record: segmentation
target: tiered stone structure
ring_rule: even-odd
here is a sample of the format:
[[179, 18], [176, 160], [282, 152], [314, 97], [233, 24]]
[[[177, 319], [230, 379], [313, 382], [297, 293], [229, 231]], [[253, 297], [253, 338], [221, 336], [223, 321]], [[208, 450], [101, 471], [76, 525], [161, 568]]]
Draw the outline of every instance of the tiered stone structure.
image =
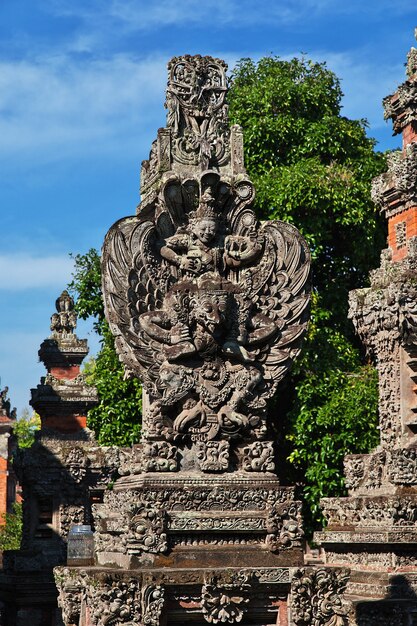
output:
[[403, 149], [390, 155], [388, 171], [374, 180], [372, 197], [388, 220], [388, 249], [382, 252], [381, 267], [370, 274], [370, 288], [353, 291], [350, 297], [350, 315], [357, 330], [370, 355], [375, 359], [379, 374], [380, 445], [371, 454], [346, 456], [345, 470], [349, 497], [325, 499], [322, 503], [328, 527], [316, 537], [325, 548], [327, 564], [352, 567], [346, 592], [347, 598], [353, 601], [351, 612], [353, 624], [412, 624], [417, 616], [417, 320], [417, 50], [413, 47], [408, 55], [407, 78], [394, 94], [384, 99], [385, 117], [393, 121], [394, 133], [403, 135]]
[[68, 532], [73, 524], [91, 523], [91, 502], [100, 500], [107, 484], [117, 472], [121, 450], [97, 447], [91, 432], [86, 428], [86, 412], [97, 403], [97, 393], [95, 388], [86, 384], [84, 377], [80, 372], [80, 364], [88, 353], [87, 340], [78, 338], [75, 332], [77, 319], [72, 298], [65, 290], [56, 301], [57, 312], [51, 316], [51, 334], [41, 345], [39, 355], [47, 370], [47, 374], [32, 392], [31, 405], [41, 416], [41, 427], [33, 447], [19, 451], [15, 464], [23, 492], [23, 536], [21, 550], [4, 552], [3, 570], [0, 574], [0, 623], [4, 626], [54, 626], [62, 623], [57, 605], [57, 592], [52, 571], [55, 566], [66, 563], [66, 544]]
[[17, 445], [16, 439], [13, 434], [14, 428], [16, 421], [16, 408], [11, 409], [10, 399], [8, 397], [8, 387], [5, 387], [0, 393], [0, 525], [5, 524], [5, 514], [12, 512], [12, 506], [16, 501], [20, 501], [20, 490], [18, 493], [18, 485], [17, 480], [12, 462], [12, 457]]
[[303, 537], [299, 505], [292, 488], [275, 471], [276, 450], [272, 415], [268, 415], [267, 404], [298, 353], [306, 326], [309, 297], [309, 251], [295, 227], [280, 222], [258, 223], [252, 210], [255, 190], [244, 169], [242, 130], [228, 125], [225, 62], [210, 57], [184, 56], [170, 61], [166, 106], [168, 111], [166, 128], [159, 130], [148, 160], [143, 163], [141, 184], [142, 200], [136, 216], [120, 220], [109, 231], [103, 248], [103, 284], [107, 316], [126, 372], [143, 380], [143, 438], [118, 470], [122, 475], [94, 508], [97, 567], [56, 569], [65, 625], [88, 626], [110, 624], [159, 624], [210, 623], [287, 624], [291, 569], [303, 564]]

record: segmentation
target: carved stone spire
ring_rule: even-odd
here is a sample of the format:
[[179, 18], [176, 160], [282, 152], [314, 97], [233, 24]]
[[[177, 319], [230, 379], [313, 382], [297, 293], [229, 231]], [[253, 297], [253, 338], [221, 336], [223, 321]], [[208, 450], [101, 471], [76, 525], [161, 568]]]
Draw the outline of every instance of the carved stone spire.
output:
[[185, 56], [173, 58], [168, 65], [168, 83], [166, 92], [167, 124], [165, 128], [159, 129], [157, 139], [152, 145], [149, 159], [142, 162], [141, 183], [142, 202], [138, 210], [145, 212], [146, 206], [155, 200], [154, 187], [174, 174], [189, 178], [197, 178], [203, 172], [209, 170], [218, 172], [224, 176], [246, 176], [243, 154], [243, 135], [239, 126], [228, 126], [228, 107], [226, 102], [227, 84], [226, 74], [227, 66], [224, 61], [207, 56]]
[[300, 349], [307, 322], [309, 297], [309, 250], [296, 228], [278, 221], [260, 224], [253, 211], [254, 189], [244, 170], [241, 128], [229, 127], [227, 118], [225, 62], [209, 57], [176, 57], [168, 64], [167, 123], [152, 146], [150, 159], [143, 164], [141, 185], [142, 201], [135, 216], [119, 220], [109, 231], [102, 251], [103, 285], [106, 313], [120, 358], [128, 374], [143, 381], [142, 441], [127, 454], [113, 488], [95, 508], [97, 561], [108, 573], [95, 568], [82, 577], [64, 575], [61, 579], [61, 603], [70, 622], [79, 622], [81, 596], [85, 613], [95, 622], [103, 614], [107, 624], [123, 621], [147, 624], [202, 622], [213, 623], [264, 623], [279, 620], [284, 623], [291, 567], [302, 564], [301, 503], [295, 499], [294, 488], [281, 483], [275, 471], [275, 444], [267, 405]]
[[392, 119], [395, 133], [403, 133], [403, 149], [390, 156], [387, 172], [375, 179], [373, 187], [374, 200], [388, 219], [388, 249], [382, 252], [381, 266], [370, 274], [370, 287], [350, 292], [350, 316], [361, 339], [375, 362], [379, 376], [379, 411], [380, 445], [369, 454], [349, 455], [345, 459], [345, 474], [349, 498], [325, 498], [321, 503], [327, 523], [326, 530], [315, 537], [326, 549], [326, 562], [333, 566], [349, 566], [353, 570], [346, 590], [356, 609], [354, 624], [407, 623], [416, 607], [415, 594], [410, 592], [416, 580], [417, 552], [416, 520], [417, 516], [417, 247], [417, 95], [416, 51], [413, 47], [408, 56], [407, 79], [394, 94], [384, 100], [385, 116]]
[[86, 427], [86, 416], [89, 409], [97, 403], [97, 393], [95, 388], [87, 385], [83, 376], [80, 372], [80, 366], [83, 360], [88, 353], [87, 340], [78, 338], [75, 332], [77, 321], [77, 316], [72, 298], [65, 289], [56, 300], [56, 313], [52, 313], [50, 326], [52, 334], [42, 342], [38, 353], [47, 370], [47, 374], [36, 388], [31, 390], [32, 396], [30, 404], [41, 415], [42, 427], [51, 428], [64, 432], [73, 432]]

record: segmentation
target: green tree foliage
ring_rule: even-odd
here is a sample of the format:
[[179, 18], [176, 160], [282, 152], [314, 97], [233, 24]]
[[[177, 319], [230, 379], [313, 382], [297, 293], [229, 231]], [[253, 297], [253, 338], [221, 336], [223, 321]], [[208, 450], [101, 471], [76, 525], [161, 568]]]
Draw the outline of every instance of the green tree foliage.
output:
[[115, 445], [126, 446], [131, 445], [139, 440], [140, 433], [142, 389], [138, 380], [125, 378], [123, 368], [114, 349], [114, 340], [104, 316], [104, 308], [101, 289], [100, 257], [96, 249], [91, 249], [84, 255], [78, 255], [74, 257], [75, 269], [69, 289], [77, 295], [76, 308], [79, 316], [83, 319], [94, 317], [94, 327], [101, 337], [101, 348], [96, 358], [91, 360], [86, 364], [85, 371], [87, 382], [97, 388], [99, 399], [99, 404], [88, 412], [88, 426], [94, 430], [99, 443], [103, 445]]
[[17, 438], [18, 446], [21, 448], [27, 448], [31, 447], [35, 440], [35, 432], [40, 429], [41, 422], [40, 417], [36, 412], [30, 413], [28, 409], [24, 409], [20, 417], [16, 420], [13, 431], [14, 434]]
[[[286, 441], [282, 443], [281, 456], [289, 456], [292, 470], [291, 480], [302, 482], [310, 524], [320, 522], [318, 503], [320, 497], [339, 494], [343, 491], [342, 460], [346, 452], [365, 452], [377, 443], [377, 383], [375, 371], [363, 362], [359, 344], [347, 319], [348, 290], [364, 286], [370, 268], [377, 266], [379, 253], [385, 242], [384, 228], [370, 200], [370, 185], [372, 178], [384, 169], [384, 156], [374, 151], [374, 141], [366, 136], [365, 120], [350, 120], [341, 115], [341, 88], [338, 78], [324, 65], [301, 58], [287, 61], [269, 57], [255, 63], [249, 59], [240, 60], [232, 74], [229, 97], [231, 121], [243, 127], [247, 170], [257, 189], [256, 209], [261, 219], [281, 219], [295, 224], [306, 238], [312, 251], [313, 275], [312, 319], [304, 351], [281, 392], [275, 408], [279, 430], [286, 429]], [[71, 288], [78, 296], [77, 309], [81, 317], [96, 316], [96, 328], [103, 336], [102, 348], [88, 377], [98, 386], [101, 401], [98, 408], [90, 412], [89, 420], [103, 443], [126, 443], [137, 438], [140, 390], [136, 383], [123, 380], [122, 371], [114, 352], [112, 339], [104, 320], [100, 284], [99, 255], [91, 249], [86, 255], [75, 257], [76, 269]]]
[[342, 461], [347, 452], [365, 452], [377, 444], [377, 379], [375, 370], [363, 363], [360, 347], [347, 316], [348, 291], [366, 285], [369, 270], [378, 265], [379, 253], [385, 242], [384, 226], [370, 199], [370, 181], [385, 168], [385, 157], [374, 151], [375, 142], [366, 136], [366, 121], [350, 120], [340, 114], [342, 93], [339, 80], [325, 65], [301, 58], [288, 61], [267, 57], [256, 64], [248, 58], [239, 62], [232, 75], [229, 99], [231, 120], [243, 126], [246, 165], [257, 191], [256, 209], [261, 218], [272, 219], [276, 218], [294, 223], [304, 235], [312, 252], [313, 283], [312, 316], [304, 351], [279, 397], [280, 417], [286, 426], [289, 460], [297, 471], [292, 477], [304, 484], [303, 492], [310, 524], [320, 522], [319, 501], [321, 497], [343, 494]]
[[0, 551], [9, 550], [19, 550], [22, 534], [22, 504], [15, 502], [11, 513], [7, 513], [3, 515], [4, 523], [0, 528]]

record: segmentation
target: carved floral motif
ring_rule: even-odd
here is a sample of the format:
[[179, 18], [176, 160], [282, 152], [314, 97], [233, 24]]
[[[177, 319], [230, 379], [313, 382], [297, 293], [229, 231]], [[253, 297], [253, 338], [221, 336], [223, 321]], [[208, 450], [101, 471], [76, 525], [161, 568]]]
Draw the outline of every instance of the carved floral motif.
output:
[[232, 624], [241, 622], [247, 609], [247, 605], [249, 601], [249, 594], [251, 590], [250, 579], [249, 575], [242, 575], [241, 580], [228, 584], [218, 582], [215, 576], [207, 579], [202, 588], [201, 597], [201, 605], [204, 618], [207, 622], [215, 624], [224, 623]]
[[294, 547], [295, 546], [300, 546], [304, 535], [302, 528], [301, 507], [301, 502], [294, 502], [278, 504], [269, 509], [266, 521], [267, 536], [266, 537], [266, 545], [272, 552], [276, 552]]
[[145, 443], [143, 447], [143, 462], [144, 470], [150, 472], [156, 471], [161, 472], [177, 471], [178, 467], [177, 454], [177, 448], [165, 441], [158, 441], [160, 442]]

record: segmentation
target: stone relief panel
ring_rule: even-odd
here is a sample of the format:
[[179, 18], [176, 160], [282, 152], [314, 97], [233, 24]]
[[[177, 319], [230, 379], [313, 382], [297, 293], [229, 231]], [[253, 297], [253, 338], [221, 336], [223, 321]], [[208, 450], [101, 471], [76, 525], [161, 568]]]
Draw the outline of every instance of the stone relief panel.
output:
[[243, 459], [242, 466], [245, 471], [252, 472], [274, 472], [275, 468], [273, 442], [271, 441], [257, 441], [243, 448]]
[[323, 514], [330, 528], [336, 527], [351, 526], [359, 527], [372, 526], [387, 528], [394, 526], [404, 526], [415, 527], [417, 522], [417, 496], [391, 496], [387, 497], [359, 497], [346, 499], [342, 498], [326, 498], [322, 500]]
[[195, 445], [197, 460], [199, 466], [202, 471], [213, 472], [221, 472], [227, 470], [229, 463], [229, 443], [226, 441], [209, 441], [205, 442], [196, 442]]
[[301, 546], [304, 535], [302, 528], [301, 503], [296, 501], [289, 503], [277, 504], [269, 509], [266, 521], [267, 534], [266, 539], [266, 544], [271, 551], [275, 552]]

